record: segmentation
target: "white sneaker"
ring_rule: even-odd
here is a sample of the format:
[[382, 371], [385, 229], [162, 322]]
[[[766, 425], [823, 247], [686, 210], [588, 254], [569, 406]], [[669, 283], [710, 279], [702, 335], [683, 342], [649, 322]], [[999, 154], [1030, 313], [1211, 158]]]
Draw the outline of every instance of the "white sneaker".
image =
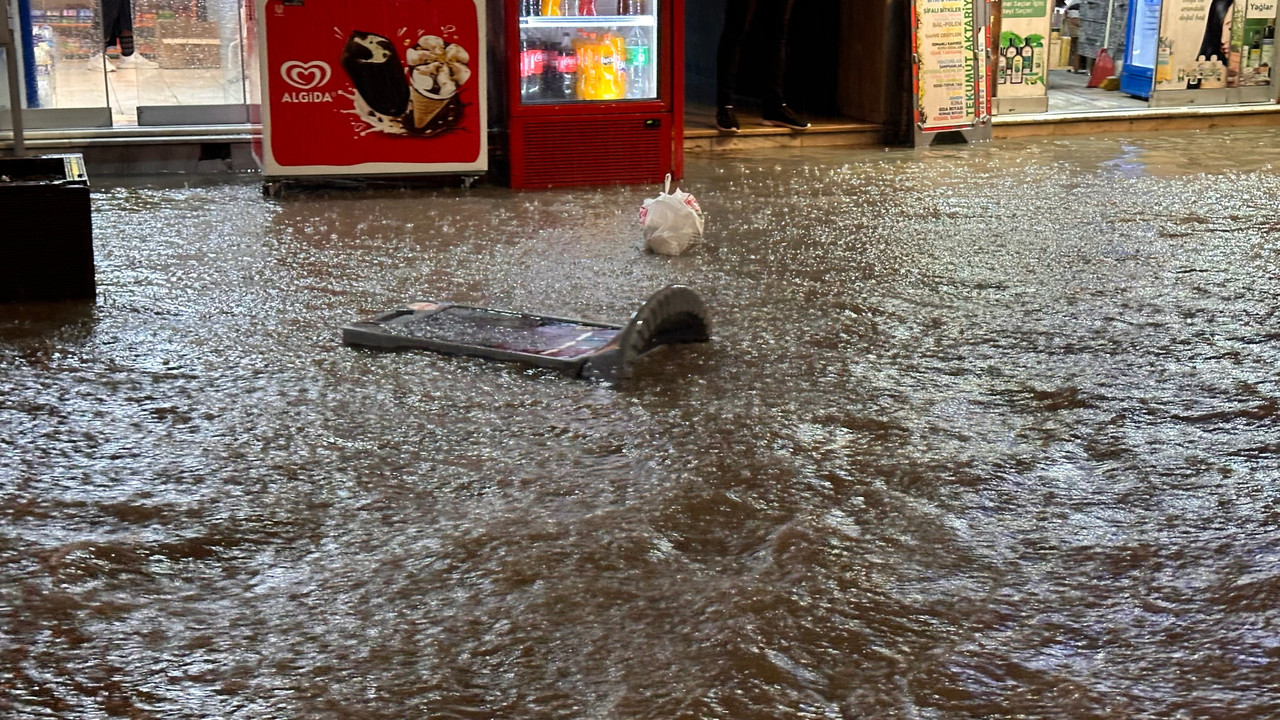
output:
[[159, 64], [144, 57], [139, 53], [135, 52], [133, 55], [123, 56], [117, 61], [117, 66], [122, 69], [155, 69], [159, 68]]
[[116, 72], [116, 67], [109, 62], [103, 52], [98, 52], [91, 56], [87, 64], [86, 69], [90, 71], [99, 72]]

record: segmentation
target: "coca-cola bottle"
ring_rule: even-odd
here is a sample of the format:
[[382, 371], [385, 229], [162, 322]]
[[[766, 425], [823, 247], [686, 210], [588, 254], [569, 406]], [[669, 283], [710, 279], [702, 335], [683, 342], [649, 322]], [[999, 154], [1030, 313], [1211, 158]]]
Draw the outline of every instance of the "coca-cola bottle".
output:
[[521, 95], [523, 100], [527, 102], [539, 99], [541, 94], [544, 59], [544, 51], [540, 43], [535, 38], [521, 37]]
[[542, 45], [543, 51], [543, 70], [541, 84], [541, 96], [548, 100], [559, 100], [560, 82], [558, 60], [558, 48], [553, 42], [549, 41]]
[[633, 14], [632, 7], [632, 0], [617, 0], [617, 15], [629, 15]]
[[558, 76], [558, 85], [551, 91], [558, 95], [558, 99], [565, 101], [571, 101], [576, 99], [578, 59], [570, 34], [565, 32], [557, 54]]
[[584, 16], [596, 16], [597, 14], [595, 4], [595, 0], [579, 0], [579, 15]]

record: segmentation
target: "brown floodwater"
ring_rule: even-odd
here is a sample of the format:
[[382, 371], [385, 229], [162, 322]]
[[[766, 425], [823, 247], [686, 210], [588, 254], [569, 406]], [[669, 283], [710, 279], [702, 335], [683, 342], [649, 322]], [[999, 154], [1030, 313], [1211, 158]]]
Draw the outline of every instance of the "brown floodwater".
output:
[[[1027, 140], [925, 150], [810, 150], [690, 159], [687, 184], [707, 212], [707, 243], [673, 260], [642, 253], [635, 210], [653, 186], [517, 192], [501, 188], [343, 190], [264, 199], [256, 179], [92, 179], [99, 297], [95, 305], [0, 306], [0, 716], [19, 718], [466, 718], [652, 720], [812, 718], [1263, 718], [1280, 716], [1280, 137], [1267, 129], [1169, 135]], [[435, 299], [605, 321], [624, 321], [652, 291], [671, 282], [692, 285], [712, 309], [713, 342], [656, 353], [619, 389], [516, 366], [423, 353], [377, 353], [341, 346], [339, 326], [411, 299]]]

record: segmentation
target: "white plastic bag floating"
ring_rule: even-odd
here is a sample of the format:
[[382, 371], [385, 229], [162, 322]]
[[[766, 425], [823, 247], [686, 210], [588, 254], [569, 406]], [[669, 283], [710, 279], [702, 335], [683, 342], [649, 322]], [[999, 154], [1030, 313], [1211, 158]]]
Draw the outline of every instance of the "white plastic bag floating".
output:
[[645, 241], [645, 248], [653, 252], [666, 255], [679, 255], [702, 238], [704, 223], [703, 214], [694, 196], [678, 189], [673, 192], [671, 188], [671, 175], [667, 173], [663, 192], [654, 198], [645, 200], [639, 214]]

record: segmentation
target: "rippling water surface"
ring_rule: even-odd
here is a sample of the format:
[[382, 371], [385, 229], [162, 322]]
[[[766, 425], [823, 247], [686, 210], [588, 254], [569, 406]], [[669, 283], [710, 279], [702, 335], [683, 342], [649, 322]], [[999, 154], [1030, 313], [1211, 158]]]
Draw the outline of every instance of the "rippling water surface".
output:
[[[1238, 132], [1018, 141], [927, 150], [811, 151], [691, 160], [687, 185], [708, 213], [708, 243], [675, 260], [641, 253], [634, 210], [653, 187], [514, 192], [499, 188], [319, 193], [264, 200], [255, 181], [189, 186], [94, 182], [99, 297], [93, 307], [0, 307], [0, 696], [5, 717], [704, 719], [825, 718], [1280, 717], [1280, 171], [1275, 132]], [[713, 310], [714, 342], [659, 354], [622, 390], [483, 360], [359, 351], [339, 345], [339, 325], [416, 297], [621, 322], [655, 289], [674, 281], [694, 286]]]

